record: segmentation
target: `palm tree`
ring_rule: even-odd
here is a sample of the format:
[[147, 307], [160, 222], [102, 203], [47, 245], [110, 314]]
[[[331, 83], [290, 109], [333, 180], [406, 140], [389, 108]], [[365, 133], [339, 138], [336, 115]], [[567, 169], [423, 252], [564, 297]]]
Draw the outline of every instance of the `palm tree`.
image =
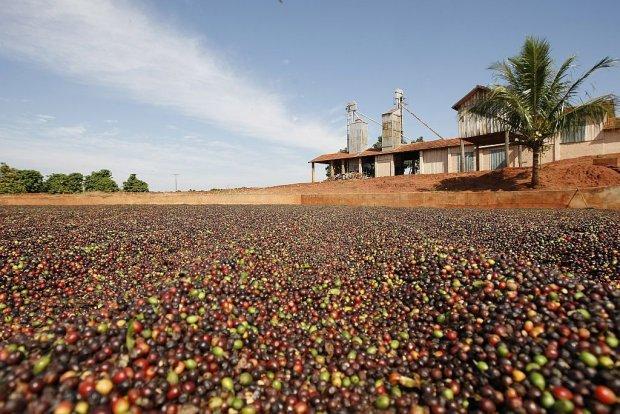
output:
[[518, 55], [501, 62], [495, 63], [490, 68], [501, 82], [490, 87], [488, 92], [467, 110], [473, 114], [489, 118], [494, 121], [502, 128], [514, 134], [516, 143], [530, 149], [533, 155], [531, 186], [539, 187], [540, 157], [545, 148], [546, 142], [553, 137], [590, 123], [602, 122], [606, 114], [612, 111], [616, 103], [616, 98], [611, 94], [583, 101], [578, 98], [578, 90], [587, 78], [599, 69], [612, 67], [617, 61], [606, 56], [573, 82], [570, 78], [569, 71], [573, 68], [576, 58], [570, 57], [556, 70], [553, 60], [550, 55], [550, 47], [547, 41], [532, 37], [527, 37]]

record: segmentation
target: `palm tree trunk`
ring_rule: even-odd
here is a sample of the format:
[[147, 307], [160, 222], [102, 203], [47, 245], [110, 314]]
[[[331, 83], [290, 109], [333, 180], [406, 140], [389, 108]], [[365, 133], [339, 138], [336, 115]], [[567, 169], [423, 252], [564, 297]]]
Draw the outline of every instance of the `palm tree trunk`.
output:
[[532, 148], [533, 158], [532, 168], [531, 185], [532, 188], [538, 188], [540, 185], [540, 179], [539, 175], [540, 167], [540, 149], [537, 145], [536, 147]]

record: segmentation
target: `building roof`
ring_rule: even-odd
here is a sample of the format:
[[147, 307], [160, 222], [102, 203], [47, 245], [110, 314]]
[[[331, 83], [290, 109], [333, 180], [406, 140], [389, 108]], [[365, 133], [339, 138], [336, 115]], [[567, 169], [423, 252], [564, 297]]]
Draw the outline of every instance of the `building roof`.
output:
[[[370, 156], [408, 152], [424, 150], [437, 149], [460, 146], [461, 138], [451, 138], [441, 140], [441, 139], [423, 142], [417, 142], [401, 145], [395, 149], [383, 151], [370, 148], [358, 153], [352, 154], [340, 152], [336, 153], [324, 154], [317, 157], [310, 161], [316, 163], [325, 163], [330, 161], [348, 159], [352, 159]], [[466, 139], [462, 139], [466, 145], [471, 145], [472, 143]]]
[[[460, 146], [461, 138], [450, 138], [446, 139], [439, 139], [430, 141], [420, 142], [415, 142], [407, 144], [404, 144], [392, 150], [384, 152], [382, 153], [400, 153], [405, 152], [425, 150], [446, 148]], [[471, 145], [471, 142], [465, 139], [463, 140], [466, 145]]]
[[377, 150], [372, 148], [370, 148], [361, 152], [352, 154], [345, 152], [340, 152], [324, 154], [317, 157], [308, 162], [313, 162], [318, 163], [331, 161], [335, 160], [348, 159], [359, 158], [361, 157], [378, 155], [382, 154], [381, 150]]
[[461, 105], [477, 93], [477, 92], [482, 91], [488, 91], [489, 89], [488, 87], [481, 85], [477, 85], [451, 107], [453, 108], [452, 109], [458, 110]]

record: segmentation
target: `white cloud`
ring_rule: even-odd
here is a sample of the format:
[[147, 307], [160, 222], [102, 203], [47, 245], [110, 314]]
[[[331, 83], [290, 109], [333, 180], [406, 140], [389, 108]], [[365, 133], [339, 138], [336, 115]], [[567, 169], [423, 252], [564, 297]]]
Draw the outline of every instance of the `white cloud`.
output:
[[175, 139], [155, 139], [122, 131], [115, 127], [99, 129], [86, 125], [59, 125], [39, 122], [37, 116], [32, 115], [10, 120], [5, 118], [0, 125], [1, 161], [18, 168], [36, 168], [46, 175], [55, 172], [69, 173], [77, 171], [86, 174], [102, 168], [110, 169], [119, 185], [131, 173], [136, 173], [150, 184], [151, 189], [161, 191], [173, 189], [174, 181], [171, 173], [179, 173], [179, 188], [183, 190], [272, 185], [309, 180], [309, 166], [296, 150], [276, 145], [262, 145], [260, 157], [254, 149], [245, 146], [190, 133]]
[[136, 5], [124, 2], [67, 0], [49, 1], [21, 0], [4, 2], [0, 10], [0, 51], [13, 57], [42, 64], [58, 73], [89, 84], [97, 84], [113, 88], [140, 102], [173, 108], [186, 115], [234, 133], [276, 143], [317, 150], [331, 150], [340, 142], [337, 132], [325, 127], [322, 122], [304, 116], [291, 114], [283, 97], [262, 87], [241, 73], [198, 38], [189, 36], [154, 19]]
[[56, 119], [55, 116], [44, 114], [38, 114], [37, 117], [38, 122], [43, 123], [51, 122], [52, 121]]

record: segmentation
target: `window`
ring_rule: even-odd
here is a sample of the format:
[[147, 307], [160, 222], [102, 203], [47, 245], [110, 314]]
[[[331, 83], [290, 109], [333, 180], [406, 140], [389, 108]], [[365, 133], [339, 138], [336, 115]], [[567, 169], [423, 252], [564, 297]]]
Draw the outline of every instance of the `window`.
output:
[[490, 165], [490, 169], [493, 170], [507, 167], [506, 166], [506, 154], [504, 148], [494, 148], [489, 150]]
[[[475, 171], [474, 152], [468, 151], [466, 152], [465, 153], [465, 171]], [[461, 159], [461, 154], [457, 152], [456, 156], [457, 170], [458, 172], [462, 172]]]
[[560, 139], [562, 143], [568, 143], [581, 142], [585, 141], [585, 136], [586, 128], [584, 125], [579, 127], [575, 127], [568, 131], [562, 133]]

